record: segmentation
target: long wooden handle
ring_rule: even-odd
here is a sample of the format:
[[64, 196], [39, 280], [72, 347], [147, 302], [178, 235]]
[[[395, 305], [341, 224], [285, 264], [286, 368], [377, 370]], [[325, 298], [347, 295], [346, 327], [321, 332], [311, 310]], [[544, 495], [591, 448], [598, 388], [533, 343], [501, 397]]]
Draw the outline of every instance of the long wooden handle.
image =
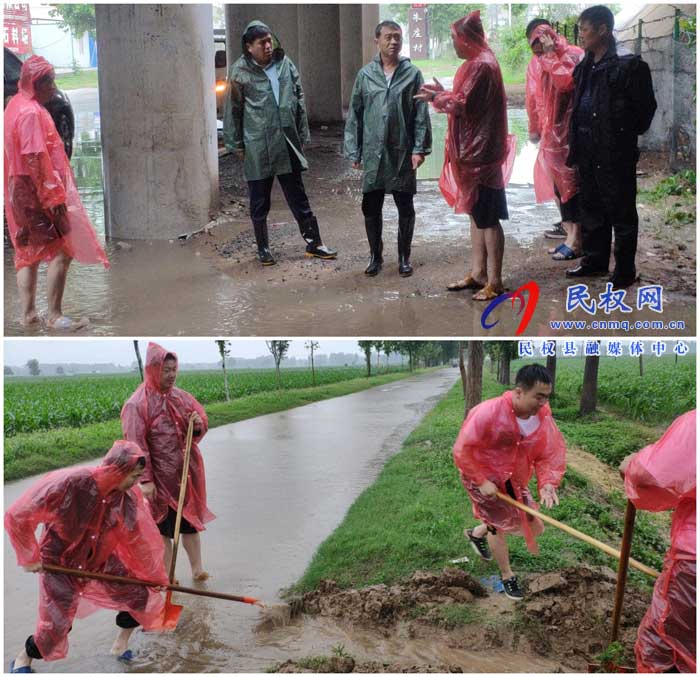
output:
[[165, 585], [161, 583], [97, 572], [84, 571], [56, 565], [44, 564], [42, 568], [47, 572], [64, 574], [92, 579], [125, 584], [132, 584], [147, 587], [155, 587], [166, 588], [171, 591], [180, 592], [200, 596], [211, 597], [250, 604], [263, 605], [258, 599], [245, 596], [240, 596], [203, 590], [170, 584]]
[[618, 567], [618, 571], [615, 598], [612, 621], [611, 643], [616, 641], [618, 636], [627, 575], [636, 513], [636, 509], [632, 501], [628, 500], [626, 506], [623, 536], [621, 546], [621, 555]]
[[171, 584], [174, 582], [177, 556], [180, 538], [180, 529], [185, 498], [188, 480], [189, 465], [193, 436], [194, 422], [190, 417], [187, 433], [185, 450], [178, 503], [174, 532], [173, 544], [169, 575], [169, 580]]
[[[497, 490], [496, 494], [501, 500], [556, 527], [574, 537], [616, 558], [621, 559], [621, 552], [612, 547], [549, 516], [531, 508], [515, 500], [508, 495]], [[658, 577], [660, 573], [641, 563], [629, 557], [629, 565], [653, 577]]]

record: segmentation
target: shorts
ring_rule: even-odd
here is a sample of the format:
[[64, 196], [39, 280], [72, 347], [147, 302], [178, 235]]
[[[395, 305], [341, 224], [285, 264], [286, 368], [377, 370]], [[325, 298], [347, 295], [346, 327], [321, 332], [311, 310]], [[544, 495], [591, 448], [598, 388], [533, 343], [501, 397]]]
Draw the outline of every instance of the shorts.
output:
[[[579, 194], [577, 193], [565, 203], [560, 202], [560, 212], [562, 221], [568, 222], [581, 223], [579, 198]], [[560, 201], [560, 194], [555, 185], [554, 191], [556, 196]]]
[[501, 220], [505, 220], [509, 219], [509, 215], [507, 207], [505, 188], [495, 189], [480, 185], [478, 187], [478, 197], [471, 211], [471, 215], [478, 229], [485, 229], [497, 226]]
[[[169, 506], [166, 518], [157, 525], [160, 535], [173, 539], [174, 537], [176, 517], [177, 515], [175, 510]], [[194, 527], [182, 516], [181, 520], [180, 529], [180, 534], [193, 534], [198, 533], [198, 530]]]

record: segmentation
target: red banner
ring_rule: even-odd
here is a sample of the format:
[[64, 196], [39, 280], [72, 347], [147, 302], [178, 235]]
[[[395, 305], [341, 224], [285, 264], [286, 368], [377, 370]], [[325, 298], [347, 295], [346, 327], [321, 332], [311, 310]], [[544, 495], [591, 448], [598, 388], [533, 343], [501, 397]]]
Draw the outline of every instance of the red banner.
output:
[[32, 54], [31, 37], [30, 10], [29, 4], [6, 4], [4, 7], [4, 46], [13, 52], [20, 55]]

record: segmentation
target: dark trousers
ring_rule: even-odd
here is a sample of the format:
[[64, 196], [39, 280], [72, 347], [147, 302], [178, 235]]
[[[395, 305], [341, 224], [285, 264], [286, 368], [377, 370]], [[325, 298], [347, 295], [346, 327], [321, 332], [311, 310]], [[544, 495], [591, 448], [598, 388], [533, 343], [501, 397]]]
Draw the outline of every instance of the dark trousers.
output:
[[[371, 218], [374, 217], [381, 217], [385, 196], [385, 190], [377, 190], [368, 192], [363, 194], [362, 207], [363, 216]], [[408, 192], [392, 191], [392, 195], [399, 214], [399, 218], [411, 218], [415, 216], [413, 201], [413, 194]]]
[[635, 275], [635, 262], [638, 234], [638, 216], [636, 208], [636, 164], [630, 163], [610, 169], [601, 169], [591, 162], [584, 162], [579, 165], [579, 173], [581, 184], [580, 202], [583, 254], [582, 265], [601, 271], [608, 270], [613, 234], [615, 239], [614, 246], [615, 270], [618, 275], [626, 277]]
[[[299, 226], [314, 216], [312, 212], [302, 179], [302, 172], [301, 165], [295, 153], [288, 148], [292, 169], [292, 173], [278, 175], [277, 178], [284, 194], [287, 204]], [[248, 187], [250, 203], [250, 213], [253, 224], [258, 225], [265, 224], [271, 205], [271, 192], [275, 177], [269, 177], [261, 180], [248, 181]]]

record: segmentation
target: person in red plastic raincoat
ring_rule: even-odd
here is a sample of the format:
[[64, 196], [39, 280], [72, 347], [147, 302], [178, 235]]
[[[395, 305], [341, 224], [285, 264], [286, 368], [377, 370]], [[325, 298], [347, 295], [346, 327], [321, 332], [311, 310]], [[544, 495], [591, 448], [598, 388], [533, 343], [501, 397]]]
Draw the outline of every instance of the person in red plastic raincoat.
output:
[[624, 459], [619, 469], [624, 478], [626, 495], [638, 509], [653, 511], [673, 510], [671, 526], [671, 546], [665, 557], [663, 569], [655, 585], [651, 605], [641, 623], [635, 647], [637, 671], [643, 673], [679, 672], [696, 674], [696, 411], [692, 410], [677, 418], [657, 442]]
[[435, 84], [424, 84], [416, 98], [432, 102], [437, 112], [448, 114], [448, 131], [445, 143], [445, 159], [439, 185], [447, 202], [456, 212], [470, 214], [472, 250], [471, 275], [447, 287], [454, 291], [466, 289], [478, 290], [473, 299], [481, 301], [490, 300], [503, 293], [502, 270], [504, 234], [499, 220], [508, 218], [505, 188], [511, 175], [515, 151], [515, 137], [508, 133], [505, 89], [499, 65], [485, 38], [479, 12], [475, 11], [451, 25], [456, 54], [465, 61], [455, 75], [452, 92], [447, 90], [435, 79]]
[[[539, 90], [542, 71], [539, 58], [543, 52], [542, 44], [537, 40], [531, 47], [533, 54], [528, 64], [526, 75], [526, 84], [525, 103], [528, 120], [528, 136], [531, 143], [536, 144], [540, 142], [542, 130], [541, 125], [542, 116], [541, 107], [541, 96]], [[544, 233], [545, 238], [554, 239], [566, 239], [567, 233], [564, 229], [560, 220]], [[528, 23], [525, 33], [529, 44], [532, 31], [539, 25], [551, 26], [550, 22], [542, 18], [535, 18]]]
[[487, 400], [472, 408], [463, 424], [453, 449], [454, 459], [463, 484], [471, 499], [474, 517], [482, 522], [476, 527], [464, 531], [476, 553], [486, 561], [495, 558], [500, 570], [505, 595], [514, 600], [523, 599], [523, 594], [510, 565], [506, 535], [524, 535], [529, 550], [535, 554], [539, 551], [535, 539], [544, 529], [543, 522], [504, 502], [495, 495], [497, 490], [533, 508], [538, 508], [527, 487], [532, 475], [536, 473], [540, 498], [547, 508], [559, 503], [556, 491], [566, 470], [566, 444], [553, 419], [548, 400], [552, 390], [551, 376], [546, 368], [536, 363], [521, 368], [516, 375], [516, 386], [499, 397]]
[[62, 140], [45, 105], [56, 93], [54, 68], [43, 57], [33, 56], [22, 64], [18, 93], [9, 101], [4, 113], [4, 187], [5, 209], [11, 239], [15, 252], [15, 264], [23, 315], [22, 321], [25, 326], [40, 322], [35, 303], [38, 267], [42, 261], [48, 262], [48, 326], [55, 329], [76, 330], [88, 324], [85, 318], [75, 321], [62, 315], [62, 299], [69, 267], [73, 259], [86, 264], [101, 263], [107, 268], [109, 263], [80, 199]]
[[124, 405], [121, 414], [122, 427], [125, 438], [135, 442], [147, 452], [146, 468], [141, 480], [141, 487], [148, 499], [153, 517], [163, 538], [165, 549], [165, 565], [168, 570], [170, 565], [187, 432], [190, 418], [194, 420], [194, 433], [190, 461], [190, 469], [180, 529], [183, 545], [188, 554], [194, 580], [205, 580], [209, 576], [203, 568], [199, 532], [205, 529], [205, 524], [216, 517], [207, 507], [204, 461], [197, 443], [204, 437], [208, 428], [207, 417], [203, 408], [193, 396], [175, 386], [178, 364], [176, 355], [154, 343], [148, 343], [144, 381]]
[[[43, 571], [43, 566], [49, 564], [140, 579], [165, 584], [167, 577], [163, 563], [163, 545], [140, 490], [134, 486], [145, 469], [146, 457], [137, 445], [123, 440], [115, 442], [100, 466], [64, 469], [49, 473], [24, 492], [5, 512], [4, 524], [19, 564], [27, 571], [40, 573], [40, 603], [37, 627], [11, 665], [12, 672], [30, 672], [32, 659], [57, 660], [65, 657], [68, 649], [68, 636], [75, 617], [81, 618], [100, 608], [119, 610], [116, 621], [120, 630], [112, 648], [113, 653], [128, 661], [132, 653], [126, 650], [128, 639], [135, 628], [141, 625], [146, 629], [159, 629], [165, 607], [163, 597], [156, 588], [99, 581]], [[36, 540], [35, 531], [41, 523], [44, 527], [40, 540]]]
[[532, 30], [529, 39], [533, 52], [537, 53], [541, 71], [538, 90], [540, 101], [539, 111], [541, 130], [541, 135], [534, 173], [535, 191], [537, 202], [557, 201], [562, 215], [562, 225], [567, 235], [565, 242], [550, 250], [553, 260], [566, 261], [581, 257], [581, 231], [579, 211], [579, 190], [577, 170], [566, 165], [569, 150], [568, 137], [573, 105], [574, 85], [573, 70], [583, 57], [583, 49], [569, 44], [564, 37], [559, 35], [548, 25], [540, 24]]

